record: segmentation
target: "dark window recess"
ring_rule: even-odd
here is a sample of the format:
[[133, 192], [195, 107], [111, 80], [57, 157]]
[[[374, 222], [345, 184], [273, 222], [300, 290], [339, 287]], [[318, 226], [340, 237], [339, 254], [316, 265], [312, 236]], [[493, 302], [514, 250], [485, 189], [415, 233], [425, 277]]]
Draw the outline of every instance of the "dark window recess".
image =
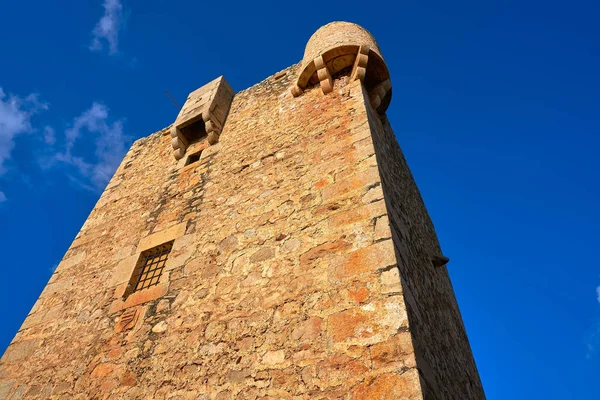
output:
[[202, 151], [198, 151], [198, 152], [191, 154], [188, 157], [185, 164], [186, 166], [196, 162], [200, 160], [201, 155]]
[[205, 125], [204, 121], [200, 118], [200, 119], [180, 129], [183, 134], [187, 140], [189, 145], [190, 145], [199, 141], [206, 136], [206, 132]]
[[157, 285], [165, 267], [168, 256], [172, 248], [173, 242], [172, 241], [142, 252], [135, 268], [124, 295], [126, 297], [135, 292]]

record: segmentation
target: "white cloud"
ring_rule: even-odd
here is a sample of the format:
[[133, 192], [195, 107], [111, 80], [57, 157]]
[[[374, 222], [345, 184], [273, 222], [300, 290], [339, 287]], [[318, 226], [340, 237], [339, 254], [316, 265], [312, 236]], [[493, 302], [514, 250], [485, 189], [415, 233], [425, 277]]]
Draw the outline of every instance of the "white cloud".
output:
[[14, 140], [17, 135], [30, 132], [33, 130], [31, 123], [31, 119], [32, 115], [39, 111], [48, 109], [48, 105], [39, 101], [37, 94], [31, 94], [23, 98], [12, 95], [6, 95], [0, 86], [0, 175], [5, 171], [4, 162], [10, 158], [11, 152], [14, 147]]
[[75, 118], [71, 127], [65, 131], [66, 147], [67, 152], [70, 153], [75, 142], [80, 137], [82, 129], [86, 128], [91, 132], [97, 132], [106, 128], [106, 120], [108, 116], [108, 109], [101, 103], [94, 102], [91, 108], [87, 110], [80, 116]]
[[53, 128], [49, 126], [45, 126], [43, 132], [44, 136], [44, 140], [47, 145], [52, 145], [55, 143], [56, 139], [55, 132]]
[[[24, 97], [6, 94], [0, 86], [0, 175], [4, 174], [6, 161], [10, 159], [15, 143], [15, 138], [19, 135], [35, 132], [39, 133], [38, 140], [29, 142], [32, 147], [42, 143], [46, 146], [37, 149], [39, 166], [44, 170], [56, 167], [60, 165], [73, 167], [69, 170], [62, 171], [71, 181], [83, 188], [96, 191], [103, 189], [120, 163], [127, 149], [130, 139], [124, 134], [122, 121], [109, 118], [109, 108], [98, 102], [92, 103], [91, 107], [73, 120], [62, 135], [58, 135], [54, 128], [48, 125], [36, 130], [32, 125], [32, 116], [39, 111], [48, 109], [48, 105], [41, 102], [35, 93]], [[0, 203], [7, 201], [5, 193], [0, 189]]]
[[120, 0], [104, 0], [103, 6], [104, 8], [104, 14], [98, 22], [92, 31], [93, 37], [92, 41], [89, 47], [90, 50], [97, 51], [101, 50], [105, 47], [104, 40], [108, 44], [109, 54], [115, 54], [118, 50], [118, 35], [123, 23], [123, 8]]
[[[596, 355], [600, 347], [600, 318], [597, 318], [595, 322], [595, 326], [589, 329], [586, 334], [587, 338], [586, 337], [587, 345], [587, 352], [586, 357], [589, 359]], [[596, 289], [596, 299], [600, 304], [600, 285]]]
[[[70, 177], [74, 182], [78, 182], [82, 187], [102, 190], [106, 185], [119, 165], [126, 151], [126, 142], [130, 139], [124, 134], [122, 121], [109, 122], [109, 109], [101, 103], [94, 102], [91, 107], [79, 116], [75, 118], [70, 126], [65, 132], [64, 150], [53, 155], [55, 160], [72, 165], [76, 168], [80, 176], [91, 183], [91, 185], [74, 177]], [[86, 132], [95, 138], [95, 144], [94, 158], [89, 154], [85, 156], [76, 153], [75, 146], [79, 140], [87, 139], [90, 135], [84, 135]]]
[[587, 349], [586, 358], [590, 359], [591, 358], [597, 355], [598, 351], [600, 347], [600, 319], [596, 319], [594, 326], [589, 329], [586, 333], [587, 338], [586, 339], [587, 344], [586, 345]]

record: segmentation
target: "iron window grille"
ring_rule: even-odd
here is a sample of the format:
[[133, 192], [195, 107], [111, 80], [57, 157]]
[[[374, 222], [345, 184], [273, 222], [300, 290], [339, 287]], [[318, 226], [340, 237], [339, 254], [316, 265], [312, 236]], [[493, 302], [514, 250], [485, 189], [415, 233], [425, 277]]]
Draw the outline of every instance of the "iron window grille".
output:
[[172, 248], [173, 241], [168, 242], [142, 252], [131, 277], [129, 283], [125, 292], [124, 297], [128, 296], [135, 292], [157, 285], [160, 281], [161, 276], [165, 267], [168, 256]]

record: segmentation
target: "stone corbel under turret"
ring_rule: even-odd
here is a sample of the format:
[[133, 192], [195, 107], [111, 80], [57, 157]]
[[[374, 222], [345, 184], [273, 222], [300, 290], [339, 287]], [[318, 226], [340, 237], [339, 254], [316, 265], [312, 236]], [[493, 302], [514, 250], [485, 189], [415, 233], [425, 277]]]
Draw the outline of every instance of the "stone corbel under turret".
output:
[[379, 109], [381, 104], [384, 100], [386, 96], [391, 90], [391, 83], [389, 79], [387, 79], [376, 86], [370, 91], [369, 95], [371, 104], [374, 109]]
[[172, 145], [175, 159], [180, 160], [185, 154], [186, 150], [190, 144], [206, 139], [210, 145], [217, 143], [228, 113], [235, 93], [223, 76], [222, 76], [190, 93], [175, 122], [171, 128]]
[[367, 64], [368, 66], [369, 46], [363, 45], [359, 47], [357, 54], [350, 77], [351, 81], [358, 80], [364, 81], [366, 74]]
[[370, 50], [367, 45], [359, 46], [343, 46], [329, 50], [305, 65], [292, 91], [294, 97], [301, 95], [306, 89], [318, 83], [325, 95], [333, 91], [333, 76], [351, 67], [350, 74], [351, 81], [360, 80], [367, 88], [372, 106], [381, 114], [385, 113], [391, 97], [391, 83], [385, 62], [378, 54]]

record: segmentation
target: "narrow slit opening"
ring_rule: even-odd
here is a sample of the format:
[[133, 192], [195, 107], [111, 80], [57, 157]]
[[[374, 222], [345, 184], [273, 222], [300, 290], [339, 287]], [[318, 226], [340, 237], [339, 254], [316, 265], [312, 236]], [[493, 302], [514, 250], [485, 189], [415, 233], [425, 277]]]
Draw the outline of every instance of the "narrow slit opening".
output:
[[187, 157], [186, 161], [185, 166], [192, 164], [199, 161], [201, 156], [202, 151], [198, 151], [198, 152], [191, 154]]

